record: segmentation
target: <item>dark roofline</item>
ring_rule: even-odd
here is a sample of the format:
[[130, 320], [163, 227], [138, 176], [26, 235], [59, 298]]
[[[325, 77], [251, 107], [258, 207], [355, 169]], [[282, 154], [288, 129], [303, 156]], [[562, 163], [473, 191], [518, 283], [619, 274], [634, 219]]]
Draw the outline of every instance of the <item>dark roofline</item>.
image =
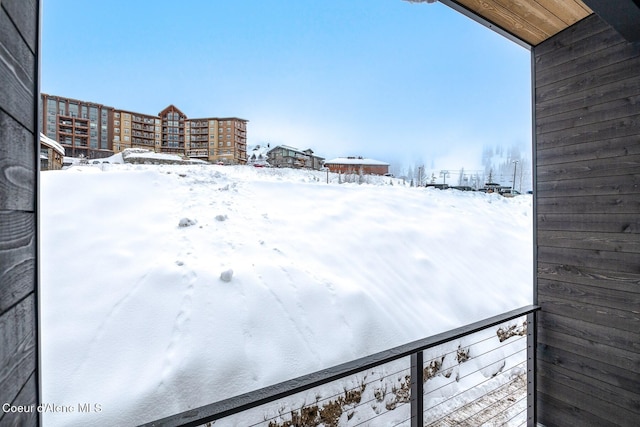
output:
[[640, 43], [640, 1], [636, 0], [581, 0], [602, 19], [615, 29], [621, 35], [628, 41], [634, 43]]
[[[250, 122], [248, 121], [250, 120], [237, 117], [219, 117], [214, 119], [221, 120], [237, 120], [247, 123], [245, 122]], [[212, 118], [214, 118], [213, 116]]]
[[54, 98], [60, 100], [60, 99], [65, 100], [71, 101], [84, 104], [91, 106], [96, 106], [104, 108], [114, 109], [115, 111], [115, 108], [107, 105], [95, 102], [77, 99], [63, 96], [47, 94], [48, 93], [41, 92], [41, 97]]
[[164, 113], [171, 109], [172, 109], [177, 112], [181, 115], [185, 117], [185, 119], [188, 119], [188, 116], [173, 104], [171, 104], [162, 110], [158, 113], [158, 117], [161, 117], [163, 114]]

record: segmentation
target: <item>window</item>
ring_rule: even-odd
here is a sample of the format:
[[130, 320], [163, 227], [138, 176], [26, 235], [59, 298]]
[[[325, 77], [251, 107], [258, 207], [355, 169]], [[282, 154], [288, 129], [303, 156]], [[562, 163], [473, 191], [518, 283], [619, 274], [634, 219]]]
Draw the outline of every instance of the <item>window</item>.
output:
[[127, 120], [125, 120], [124, 124], [125, 126], [129, 126], [130, 124], [131, 123]]
[[120, 113], [116, 112], [115, 114], [114, 112], [114, 117], [116, 118], [120, 118]]
[[120, 129], [119, 128], [115, 128], [114, 131], [116, 133], [120, 133]]
[[114, 125], [118, 126], [120, 125], [120, 121], [119, 120], [115, 120], [114, 123]]
[[79, 112], [79, 108], [78, 104], [74, 103], [69, 103], [69, 113], [72, 117], [76, 117], [77, 116]]
[[227, 141], [227, 145], [226, 143], [227, 147], [229, 147], [231, 146], [231, 141]]

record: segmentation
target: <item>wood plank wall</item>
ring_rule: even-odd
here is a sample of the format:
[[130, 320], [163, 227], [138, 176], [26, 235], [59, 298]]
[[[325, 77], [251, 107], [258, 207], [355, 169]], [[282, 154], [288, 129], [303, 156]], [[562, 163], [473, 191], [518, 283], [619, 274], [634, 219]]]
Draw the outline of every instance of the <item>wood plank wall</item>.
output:
[[37, 405], [39, 401], [39, 377], [37, 343], [37, 202], [38, 162], [39, 146], [37, 112], [39, 96], [39, 0], [0, 0], [0, 422], [0, 426], [30, 426], [39, 424], [39, 418], [36, 413], [20, 414], [3, 411], [1, 405]]
[[547, 426], [637, 426], [640, 419], [640, 46], [628, 43], [596, 15], [592, 15], [534, 48], [536, 160], [537, 242], [537, 299], [542, 308], [538, 332], [538, 421]]

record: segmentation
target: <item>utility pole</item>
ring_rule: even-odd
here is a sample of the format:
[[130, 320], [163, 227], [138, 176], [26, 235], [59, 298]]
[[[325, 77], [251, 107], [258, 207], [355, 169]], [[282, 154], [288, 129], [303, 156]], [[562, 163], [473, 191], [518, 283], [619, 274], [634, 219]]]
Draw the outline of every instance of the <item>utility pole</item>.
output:
[[443, 188], [446, 188], [446, 178], [451, 175], [450, 174], [448, 170], [441, 170], [440, 173], [440, 177], [444, 178], [443, 179]]
[[518, 160], [515, 160], [513, 161], [514, 165], [514, 172], [512, 184], [511, 194], [513, 195], [515, 190], [515, 188], [516, 172], [518, 161]]

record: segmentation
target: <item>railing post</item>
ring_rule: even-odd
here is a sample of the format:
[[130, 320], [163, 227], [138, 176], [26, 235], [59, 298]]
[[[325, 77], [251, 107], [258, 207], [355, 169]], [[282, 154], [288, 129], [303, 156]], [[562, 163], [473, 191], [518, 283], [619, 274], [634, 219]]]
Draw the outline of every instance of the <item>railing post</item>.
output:
[[423, 427], [424, 423], [423, 421], [424, 409], [423, 378], [424, 371], [423, 364], [423, 351], [419, 351], [411, 354], [411, 427]]
[[537, 424], [537, 402], [536, 379], [537, 372], [536, 370], [537, 332], [537, 312], [533, 312], [527, 314], [527, 427], [535, 427]]

